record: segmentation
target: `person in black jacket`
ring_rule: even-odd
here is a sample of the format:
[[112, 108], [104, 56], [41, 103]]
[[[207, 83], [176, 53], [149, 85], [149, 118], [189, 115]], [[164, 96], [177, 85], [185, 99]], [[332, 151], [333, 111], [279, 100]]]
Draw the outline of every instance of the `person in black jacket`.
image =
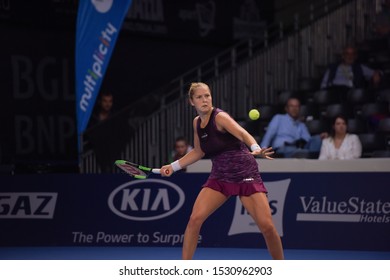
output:
[[346, 102], [346, 94], [350, 88], [367, 88], [371, 82], [374, 87], [379, 85], [381, 78], [380, 71], [372, 69], [357, 61], [357, 51], [355, 47], [351, 46], [348, 46], [343, 49], [342, 56], [342, 60], [338, 63], [329, 65], [323, 77], [321, 84], [321, 89], [328, 89], [337, 92], [337, 93], [341, 102]]

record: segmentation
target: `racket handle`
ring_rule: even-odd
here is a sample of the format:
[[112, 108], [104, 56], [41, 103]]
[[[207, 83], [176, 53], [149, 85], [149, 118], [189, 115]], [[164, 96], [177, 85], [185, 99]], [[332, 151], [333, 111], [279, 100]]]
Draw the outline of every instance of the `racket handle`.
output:
[[154, 168], [150, 171], [152, 171], [152, 173], [156, 174], [160, 174], [160, 169]]

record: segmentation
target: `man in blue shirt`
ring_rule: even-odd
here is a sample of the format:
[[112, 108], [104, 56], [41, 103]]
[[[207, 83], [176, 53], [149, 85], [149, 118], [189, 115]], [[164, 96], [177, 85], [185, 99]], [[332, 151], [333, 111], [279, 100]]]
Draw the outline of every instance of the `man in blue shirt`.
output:
[[[311, 136], [305, 124], [299, 119], [300, 113], [300, 101], [296, 98], [289, 98], [285, 107], [286, 114], [277, 114], [272, 119], [261, 142], [261, 147], [273, 147], [276, 153], [286, 158], [302, 157], [304, 158], [313, 157], [313, 155], [318, 155], [321, 147], [321, 135]], [[323, 134], [322, 137], [327, 136]]]

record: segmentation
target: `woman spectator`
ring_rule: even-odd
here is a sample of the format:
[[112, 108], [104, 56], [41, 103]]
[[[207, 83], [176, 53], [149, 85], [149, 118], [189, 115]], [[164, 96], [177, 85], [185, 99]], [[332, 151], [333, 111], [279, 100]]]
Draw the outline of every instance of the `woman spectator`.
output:
[[362, 146], [360, 141], [357, 135], [353, 134], [349, 134], [347, 131], [347, 121], [346, 117], [340, 115], [335, 118], [333, 123], [331, 132], [329, 137], [323, 139], [319, 157], [320, 160], [329, 159], [338, 159], [343, 160], [360, 158], [362, 154]]

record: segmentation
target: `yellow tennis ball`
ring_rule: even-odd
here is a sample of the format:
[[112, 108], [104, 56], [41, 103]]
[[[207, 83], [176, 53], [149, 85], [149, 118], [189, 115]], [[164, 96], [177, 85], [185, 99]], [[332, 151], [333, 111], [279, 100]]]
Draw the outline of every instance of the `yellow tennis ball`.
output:
[[255, 120], [259, 119], [260, 115], [260, 113], [257, 109], [253, 109], [249, 111], [249, 117], [251, 120]]

